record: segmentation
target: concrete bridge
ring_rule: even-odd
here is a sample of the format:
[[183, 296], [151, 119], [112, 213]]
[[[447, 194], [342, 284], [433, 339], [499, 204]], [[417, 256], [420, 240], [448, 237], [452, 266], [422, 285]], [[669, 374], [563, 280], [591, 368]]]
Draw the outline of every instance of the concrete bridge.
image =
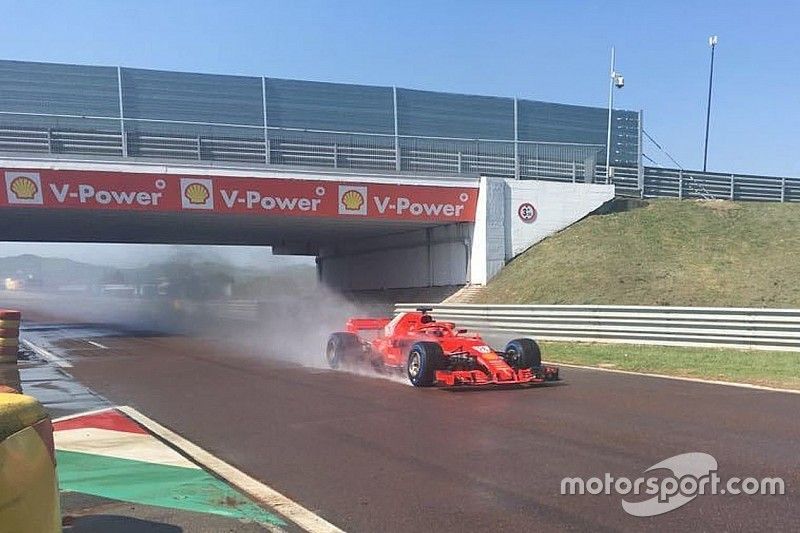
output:
[[0, 158], [3, 186], [0, 191], [0, 241], [270, 245], [275, 253], [316, 256], [320, 280], [342, 290], [388, 289], [486, 283], [510, 259], [543, 238], [579, 220], [614, 196], [613, 185], [510, 180], [469, 175], [437, 176], [409, 173], [367, 172], [212, 165], [197, 163], [155, 164], [147, 162], [8, 157]]

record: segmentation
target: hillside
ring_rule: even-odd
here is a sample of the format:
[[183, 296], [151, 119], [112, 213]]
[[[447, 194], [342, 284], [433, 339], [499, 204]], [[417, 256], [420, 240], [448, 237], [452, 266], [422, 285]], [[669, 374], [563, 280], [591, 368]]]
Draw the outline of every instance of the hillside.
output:
[[31, 254], [23, 254], [14, 256], [0, 257], [0, 279], [11, 278], [26, 279], [30, 285], [38, 287], [50, 287], [69, 284], [94, 283], [114, 276], [115, 268], [74, 261], [69, 259], [53, 257], [43, 257]]
[[148, 284], [169, 282], [183, 294], [202, 292], [202, 286], [232, 284], [233, 297], [242, 298], [264, 297], [277, 291], [304, 292], [314, 292], [316, 285], [316, 267], [312, 264], [291, 263], [279, 266], [271, 265], [267, 268], [239, 267], [224, 262], [224, 257], [188, 256], [177, 256], [172, 260], [151, 263], [145, 266], [124, 268], [91, 264], [58, 257], [46, 257], [30, 254], [0, 257], [0, 281], [9, 278], [23, 280], [25, 290], [58, 289], [67, 286], [92, 286], [100, 284]]
[[800, 205], [794, 204], [660, 200], [651, 202], [646, 207], [625, 212], [590, 217], [543, 241], [516, 258], [473, 299], [473, 303], [608, 304], [767, 307], [800, 307]]

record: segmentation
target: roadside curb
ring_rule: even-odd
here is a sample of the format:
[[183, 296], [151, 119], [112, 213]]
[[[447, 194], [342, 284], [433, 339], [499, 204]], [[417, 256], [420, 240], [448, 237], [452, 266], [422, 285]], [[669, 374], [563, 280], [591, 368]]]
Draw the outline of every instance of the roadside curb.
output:
[[[58, 468], [59, 486], [63, 494], [77, 494], [96, 502], [98, 498], [128, 503], [131, 507], [125, 516], [137, 519], [147, 516], [147, 509], [166, 509], [184, 528], [199, 520], [201, 524], [214, 524], [216, 528], [241, 521], [275, 533], [294, 529], [275, 510], [267, 508], [224, 480], [204, 468], [174, 446], [164, 441], [115, 406], [59, 419], [53, 423], [53, 437]], [[66, 519], [84, 519], [88, 516], [83, 508], [64, 508]]]
[[308, 532], [313, 533], [343, 533], [345, 532], [282, 494], [220, 459], [174, 432], [163, 426], [129, 406], [117, 406], [116, 409], [133, 419], [155, 435], [179, 450], [196, 462], [250, 496], [260, 503], [273, 509], [281, 515]]

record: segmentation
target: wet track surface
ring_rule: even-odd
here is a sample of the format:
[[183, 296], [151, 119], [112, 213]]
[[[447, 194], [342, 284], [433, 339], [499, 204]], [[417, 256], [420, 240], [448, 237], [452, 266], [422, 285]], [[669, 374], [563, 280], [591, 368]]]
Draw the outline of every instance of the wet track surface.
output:
[[[81, 383], [114, 403], [131, 405], [343, 528], [350, 531], [487, 530], [618, 530], [684, 528], [688, 525], [697, 530], [793, 529], [800, 520], [800, 417], [800, 395], [796, 395], [574, 369], [564, 371], [565, 381], [554, 386], [508, 390], [448, 391], [416, 388], [393, 381], [278, 362], [232, 349], [221, 339], [162, 336], [58, 327], [28, 333], [75, 365], [65, 370]], [[719, 476], [781, 476], [787, 484], [786, 496], [700, 496], [680, 509], [657, 517], [637, 518], [627, 515], [614, 495], [560, 496], [560, 480], [567, 476], [602, 477], [604, 473], [635, 478], [652, 465], [673, 455], [698, 451], [709, 453], [719, 462]], [[85, 341], [87, 337], [102, 345], [102, 349]]]

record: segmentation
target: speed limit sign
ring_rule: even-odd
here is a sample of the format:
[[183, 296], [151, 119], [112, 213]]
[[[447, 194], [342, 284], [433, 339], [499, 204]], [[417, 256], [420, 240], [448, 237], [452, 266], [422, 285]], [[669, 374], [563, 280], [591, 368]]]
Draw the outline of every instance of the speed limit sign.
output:
[[531, 223], [535, 221], [537, 217], [537, 212], [534, 206], [530, 203], [525, 202], [521, 204], [518, 209], [518, 215], [521, 220], [526, 223]]

